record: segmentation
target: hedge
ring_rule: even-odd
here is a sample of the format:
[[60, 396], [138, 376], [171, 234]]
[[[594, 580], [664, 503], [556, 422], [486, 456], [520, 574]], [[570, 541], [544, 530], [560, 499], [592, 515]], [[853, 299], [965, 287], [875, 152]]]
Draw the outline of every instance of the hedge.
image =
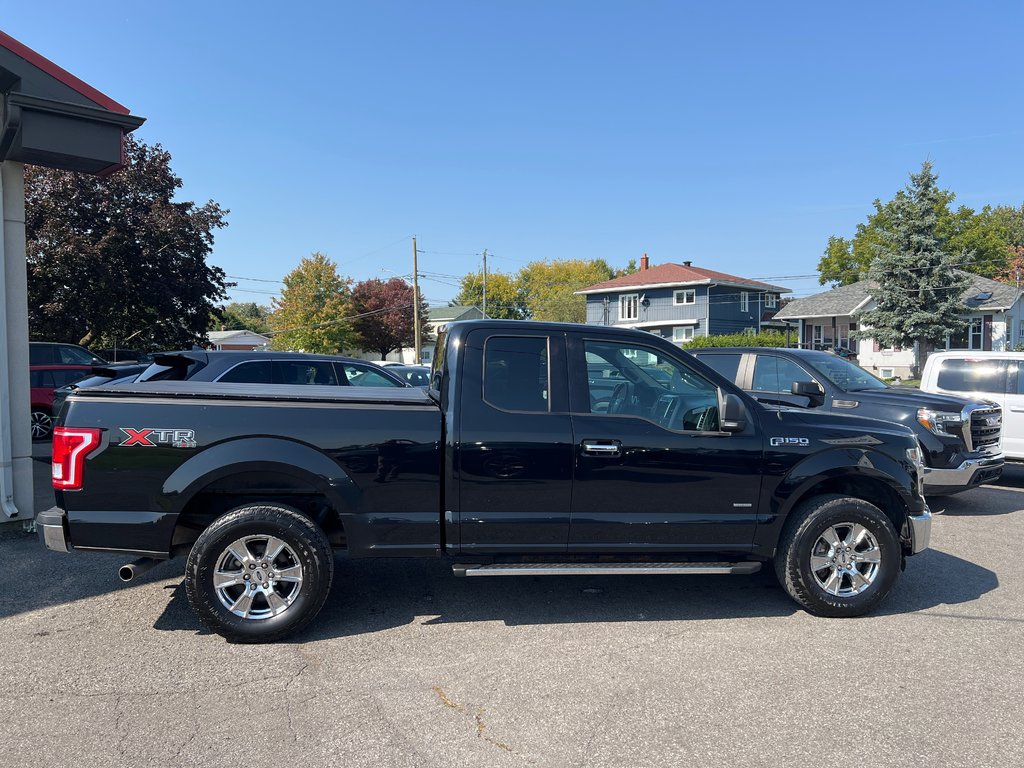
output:
[[691, 349], [721, 347], [786, 347], [786, 337], [784, 333], [777, 331], [763, 331], [756, 334], [739, 333], [735, 334], [697, 337], [683, 345], [683, 349]]

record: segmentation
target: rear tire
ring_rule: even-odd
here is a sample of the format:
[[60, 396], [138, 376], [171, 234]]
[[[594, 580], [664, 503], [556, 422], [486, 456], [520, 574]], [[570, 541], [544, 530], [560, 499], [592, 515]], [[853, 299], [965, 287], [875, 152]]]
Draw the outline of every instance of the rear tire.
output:
[[203, 624], [230, 641], [248, 643], [272, 642], [302, 629], [320, 612], [330, 590], [334, 566], [333, 553], [324, 532], [311, 520], [295, 509], [279, 504], [256, 504], [237, 508], [220, 517], [199, 536], [188, 556], [185, 579], [186, 593], [190, 604]]
[[889, 594], [899, 575], [902, 555], [901, 545], [892, 521], [877, 507], [861, 499], [836, 495], [824, 495], [805, 501], [793, 513], [783, 533], [774, 563], [777, 576], [787, 593], [806, 610], [814, 615], [832, 617], [854, 617], [868, 613]]

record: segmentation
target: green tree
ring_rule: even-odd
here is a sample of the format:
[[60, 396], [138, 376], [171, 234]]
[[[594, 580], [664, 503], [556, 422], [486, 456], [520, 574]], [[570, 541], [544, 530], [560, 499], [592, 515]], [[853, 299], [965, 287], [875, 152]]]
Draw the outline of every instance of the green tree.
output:
[[867, 275], [879, 285], [872, 293], [877, 307], [861, 315], [861, 330], [854, 333], [854, 338], [873, 338], [885, 346], [908, 346], [917, 341], [916, 375], [920, 370], [920, 363], [929, 347], [941, 343], [947, 335], [963, 329], [965, 325], [962, 315], [966, 310], [962, 297], [970, 278], [958, 267], [970, 260], [972, 253], [949, 251], [949, 238], [943, 234], [940, 220], [945, 199], [943, 192], [937, 188], [937, 177], [930, 162], [924, 162], [920, 172], [910, 176], [910, 184], [898, 193], [888, 208], [888, 226], [879, 230], [880, 242]]
[[309, 257], [302, 259], [297, 267], [283, 279], [284, 287], [279, 298], [272, 299], [273, 311], [269, 322], [274, 333], [271, 346], [275, 349], [291, 349], [314, 353], [334, 354], [353, 343], [354, 334], [348, 317], [351, 313], [350, 281], [338, 275], [336, 263], [320, 252], [315, 252]]
[[[353, 327], [356, 333], [356, 342], [360, 348], [377, 352], [382, 359], [395, 349], [415, 346], [414, 317], [413, 311], [414, 299], [413, 287], [400, 278], [395, 277], [385, 281], [375, 278], [356, 283], [352, 291]], [[419, 309], [420, 317], [421, 343], [427, 341], [426, 325], [428, 321], [428, 308], [421, 296]]]
[[[528, 315], [526, 300], [520, 282], [515, 276], [500, 272], [487, 272], [487, 299], [486, 304], [488, 317], [499, 319], [525, 319]], [[460, 291], [453, 301], [453, 305], [472, 306], [483, 308], [483, 278], [481, 270], [465, 275], [460, 282]]]
[[604, 260], [576, 260], [535, 261], [528, 264], [520, 271], [518, 278], [530, 316], [535, 320], [572, 322], [581, 323], [586, 320], [586, 297], [574, 293], [591, 285], [611, 279], [615, 273]]
[[210, 320], [209, 330], [248, 330], [258, 333], [264, 333], [270, 330], [269, 318], [271, 313], [270, 307], [252, 302], [231, 302], [222, 307], [216, 308], [212, 314]]
[[[951, 207], [956, 197], [950, 189], [936, 189], [935, 197], [936, 233], [945, 240], [950, 251], [961, 254], [965, 252], [972, 254], [971, 260], [959, 263], [960, 268], [989, 277], [996, 277], [1006, 271], [1011, 256], [1009, 248], [1014, 245], [1024, 245], [1024, 205], [1020, 209], [1009, 206], [986, 206], [978, 212], [967, 206]], [[852, 238], [831, 235], [818, 265], [820, 284], [845, 285], [865, 278], [896, 215], [899, 200], [898, 196], [884, 203], [877, 199], [873, 203], [874, 211], [865, 222], [859, 223]]]
[[225, 272], [206, 263], [214, 243], [214, 231], [224, 226], [227, 211], [211, 200], [202, 205], [173, 199], [183, 182], [170, 168], [171, 155], [158, 144], [150, 146], [128, 134], [124, 139], [125, 166], [119, 172], [104, 178], [28, 165], [25, 169], [26, 222], [30, 332], [34, 338], [90, 344], [111, 344], [133, 336], [133, 345], [159, 347], [183, 347], [203, 340], [215, 302], [224, 297]]

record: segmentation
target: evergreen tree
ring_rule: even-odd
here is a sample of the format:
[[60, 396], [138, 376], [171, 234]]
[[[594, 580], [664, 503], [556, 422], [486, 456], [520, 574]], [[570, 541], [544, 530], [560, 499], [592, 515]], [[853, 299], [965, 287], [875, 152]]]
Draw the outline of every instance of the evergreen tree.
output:
[[919, 173], [910, 175], [910, 183], [891, 203], [888, 220], [879, 230], [879, 239], [867, 274], [878, 286], [872, 293], [877, 307], [861, 315], [861, 330], [855, 333], [855, 338], [873, 338], [884, 346], [909, 346], [916, 342], [915, 365], [919, 373], [921, 362], [928, 349], [943, 342], [947, 335], [962, 330], [966, 324], [961, 315], [966, 311], [962, 296], [969, 283], [969, 275], [958, 268], [969, 261], [974, 254], [968, 251], [954, 252], [948, 250], [948, 239], [942, 235], [939, 219], [945, 200], [945, 193], [937, 187], [937, 177], [930, 162], [924, 162]]

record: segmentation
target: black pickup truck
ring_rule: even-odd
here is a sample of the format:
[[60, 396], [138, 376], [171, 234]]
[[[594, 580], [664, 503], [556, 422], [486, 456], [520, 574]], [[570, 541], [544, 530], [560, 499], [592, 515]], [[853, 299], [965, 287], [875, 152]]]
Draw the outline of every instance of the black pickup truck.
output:
[[68, 398], [54, 440], [53, 475], [58, 505], [35, 519], [49, 549], [117, 551], [143, 557], [120, 570], [126, 580], [159, 560], [186, 554], [186, 594], [202, 622], [233, 641], [275, 640], [306, 625], [322, 607], [333, 579], [333, 548], [355, 557], [444, 557], [459, 576], [613, 574], [750, 574], [769, 562], [789, 595], [814, 615], [858, 616], [872, 609], [892, 588], [907, 556], [923, 550], [929, 541], [931, 517], [922, 494], [923, 469], [917, 440], [906, 428], [869, 419], [763, 405], [668, 341], [640, 331], [577, 325], [487, 320], [453, 324], [438, 340], [430, 388], [383, 389], [166, 381], [86, 389]]

